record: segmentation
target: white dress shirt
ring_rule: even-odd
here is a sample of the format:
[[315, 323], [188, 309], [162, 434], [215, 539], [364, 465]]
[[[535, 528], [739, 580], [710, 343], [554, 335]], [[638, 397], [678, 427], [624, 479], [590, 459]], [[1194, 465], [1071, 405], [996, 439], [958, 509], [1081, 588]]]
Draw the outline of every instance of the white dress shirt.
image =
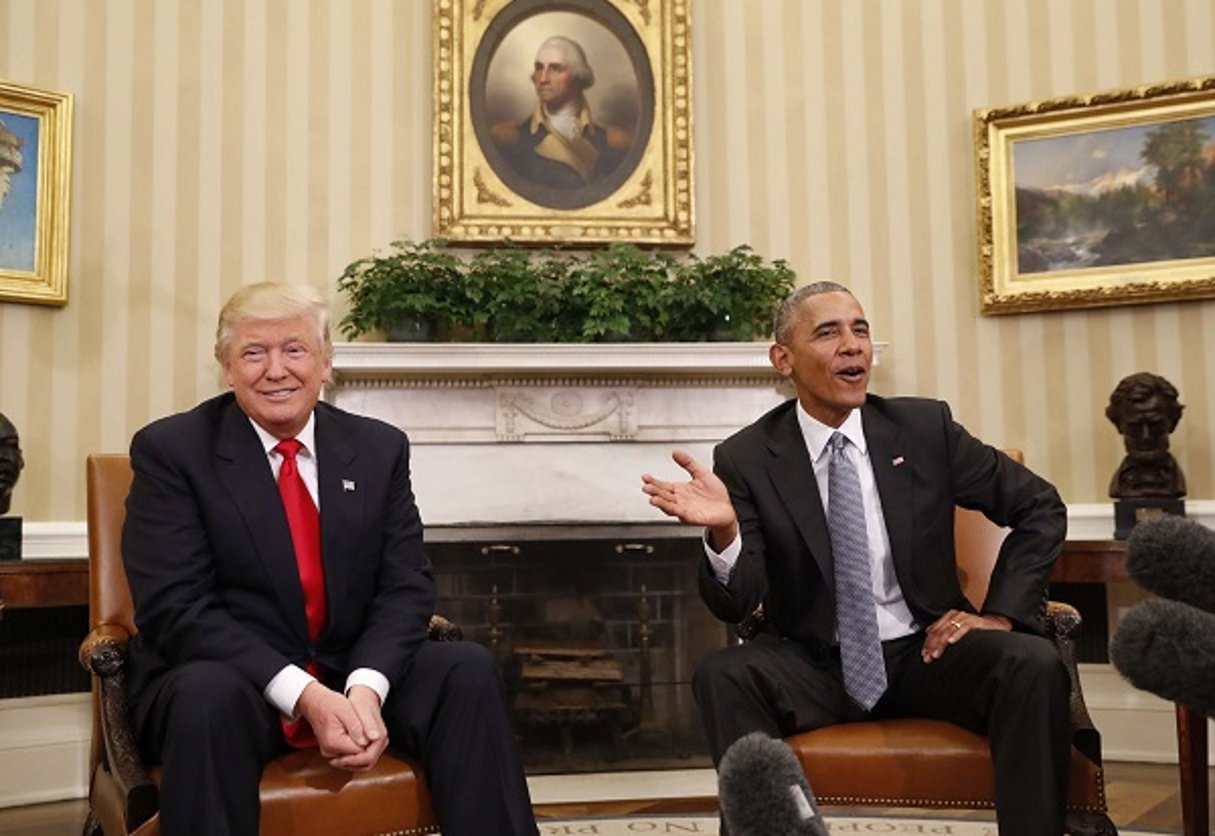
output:
[[[296, 705], [303, 691], [315, 678], [297, 665], [289, 664], [273, 677], [263, 691], [264, 698], [273, 705], [285, 716], [294, 719]], [[315, 504], [319, 507], [319, 490], [318, 467], [315, 449], [315, 416], [310, 414], [307, 424], [295, 438], [303, 445], [296, 458], [298, 471]], [[346, 681], [345, 692], [357, 684], [365, 685], [377, 693], [382, 706], [387, 696], [390, 684], [382, 673], [369, 668], [359, 668], [350, 672]], [[250, 419], [252, 425], [266, 452], [268, 463], [276, 484], [284, 457], [274, 450], [280, 441]]]
[[[852, 442], [844, 448], [856, 467], [860, 483], [870, 558], [873, 593], [877, 608], [879, 636], [884, 641], [908, 635], [917, 631], [918, 627], [906, 603], [895, 573], [890, 544], [859, 410], [854, 409], [838, 430]], [[799, 402], [796, 407], [797, 418], [813, 467], [815, 477], [825, 513], [828, 505], [829, 440], [837, 429], [821, 423], [807, 413]], [[742, 551], [741, 533], [720, 553], [714, 551], [705, 538], [705, 550], [716, 578], [724, 586], [728, 584], [729, 577]]]

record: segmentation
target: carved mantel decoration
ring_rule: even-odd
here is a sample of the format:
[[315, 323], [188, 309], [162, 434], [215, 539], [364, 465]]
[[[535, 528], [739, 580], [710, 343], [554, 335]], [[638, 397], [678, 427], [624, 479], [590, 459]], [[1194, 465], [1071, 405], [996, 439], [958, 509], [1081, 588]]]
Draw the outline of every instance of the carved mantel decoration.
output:
[[600, 434], [610, 441], [635, 439], [638, 432], [634, 409], [634, 394], [632, 388], [572, 387], [541, 387], [529, 390], [509, 387], [496, 389], [498, 407], [496, 419], [497, 437], [499, 441], [523, 441], [532, 436], [553, 439], [574, 435]]

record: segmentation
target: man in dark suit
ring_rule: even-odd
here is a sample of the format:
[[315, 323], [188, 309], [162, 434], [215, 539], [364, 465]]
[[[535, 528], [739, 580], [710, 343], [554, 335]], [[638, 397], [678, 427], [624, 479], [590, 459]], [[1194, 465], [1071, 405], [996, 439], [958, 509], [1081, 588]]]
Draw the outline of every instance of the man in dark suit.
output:
[[[145, 427], [131, 441], [133, 476], [122, 549], [140, 628], [130, 654], [130, 688], [136, 729], [148, 758], [162, 765], [161, 820], [165, 834], [256, 834], [258, 827], [258, 784], [264, 763], [290, 746], [316, 745], [335, 769], [369, 770], [390, 742], [422, 760], [440, 824], [448, 835], [537, 834], [494, 660], [479, 644], [425, 641], [435, 594], [410, 480], [408, 439], [394, 427], [317, 402], [332, 365], [327, 309], [314, 289], [265, 282], [238, 290], [220, 314], [215, 353], [233, 391]], [[299, 489], [280, 494], [290, 476]]]
[[[1047, 579], [1066, 532], [1066, 511], [1053, 486], [965, 431], [942, 402], [915, 398], [882, 398], [866, 393], [872, 358], [869, 324], [859, 303], [843, 285], [822, 281], [796, 290], [778, 310], [770, 361], [792, 384], [796, 396], [717, 446], [713, 473], [679, 450], [673, 457], [693, 478], [684, 484], [643, 476], [651, 504], [687, 523], [706, 527], [705, 556], [700, 573], [701, 596], [720, 619], [738, 623], [762, 604], [769, 629], [750, 642], [716, 651], [701, 663], [692, 683], [715, 761], [742, 735], [759, 730], [775, 737], [866, 717], [920, 716], [944, 719], [989, 735], [996, 777], [997, 813], [1001, 836], [1059, 836], [1063, 831], [1070, 744], [1067, 673], [1052, 644], [1042, 634]], [[964, 596], [957, 578], [953, 538], [955, 505], [978, 509], [1011, 531], [1002, 546], [985, 603], [977, 612]], [[844, 539], [835, 523], [836, 458], [855, 474], [858, 536]], [[863, 683], [845, 657], [859, 655], [855, 615], [862, 610], [870, 626], [876, 671]], [[863, 556], [863, 601], [838, 584], [853, 568], [841, 569], [841, 554], [855, 550]], [[856, 604], [836, 606], [845, 595]]]

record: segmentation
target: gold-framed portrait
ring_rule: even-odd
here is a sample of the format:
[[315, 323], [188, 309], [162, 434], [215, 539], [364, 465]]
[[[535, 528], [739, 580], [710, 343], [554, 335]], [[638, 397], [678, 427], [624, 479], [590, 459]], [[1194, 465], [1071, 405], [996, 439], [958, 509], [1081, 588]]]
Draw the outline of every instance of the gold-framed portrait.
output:
[[1200, 78], [981, 110], [974, 112], [979, 236], [980, 308], [986, 314], [1016, 313], [1215, 297], [1215, 77]]
[[457, 242], [484, 243], [505, 239], [538, 244], [635, 242], [682, 246], [694, 244], [692, 120], [689, 0], [434, 0], [435, 87], [434, 92], [434, 235]]
[[69, 94], [36, 89], [0, 80], [0, 301], [61, 305], [67, 302], [67, 264], [69, 239], [72, 99]]

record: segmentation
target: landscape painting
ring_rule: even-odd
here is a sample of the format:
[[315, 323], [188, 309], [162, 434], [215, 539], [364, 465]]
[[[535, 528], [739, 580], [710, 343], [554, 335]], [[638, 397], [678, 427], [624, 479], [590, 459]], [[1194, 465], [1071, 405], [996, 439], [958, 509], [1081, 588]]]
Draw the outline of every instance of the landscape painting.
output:
[[1024, 274], [1102, 266], [1215, 256], [1215, 117], [1187, 119], [1018, 142], [1013, 146], [1016, 198], [1017, 271]]
[[19, 85], [0, 79], [0, 302], [60, 305], [67, 303], [67, 260], [69, 243], [72, 101], [70, 94]]
[[1183, 80], [976, 110], [974, 118], [978, 234], [979, 308], [987, 315], [1215, 298], [1215, 75]]

